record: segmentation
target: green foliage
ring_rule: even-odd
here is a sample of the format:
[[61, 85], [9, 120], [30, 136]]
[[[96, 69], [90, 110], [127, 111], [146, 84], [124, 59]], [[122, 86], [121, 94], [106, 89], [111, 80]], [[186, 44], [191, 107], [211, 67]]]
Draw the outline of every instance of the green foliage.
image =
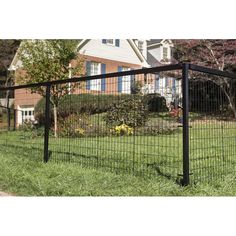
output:
[[162, 119], [152, 118], [148, 120], [145, 126], [139, 127], [135, 130], [135, 135], [154, 135], [167, 134], [171, 134], [182, 131], [178, 128], [178, 123], [170, 122], [172, 121], [166, 121]]
[[90, 118], [92, 117], [87, 115], [88, 114], [82, 113], [84, 114], [72, 114], [66, 117], [59, 120], [59, 136], [62, 137], [87, 137], [102, 136], [106, 136], [110, 134], [109, 130], [101, 124], [94, 123], [96, 122]]
[[[17, 82], [20, 84], [38, 83], [42, 82], [58, 80], [68, 79], [70, 71], [72, 75], [81, 73], [83, 65], [82, 60], [78, 58], [76, 50], [77, 46], [79, 42], [78, 40], [24, 40], [20, 46], [19, 55], [18, 55], [22, 63], [23, 68], [26, 73], [17, 75]], [[64, 84], [59, 86], [55, 85], [51, 86], [51, 100], [53, 104], [57, 105], [60, 98], [69, 93], [69, 88], [68, 84]], [[41, 87], [35, 87], [30, 90], [45, 97], [45, 88]], [[74, 60], [73, 67], [68, 67], [72, 60]], [[73, 91], [74, 87], [72, 83], [70, 91]]]
[[143, 100], [144, 103], [147, 104], [148, 110], [150, 112], [163, 112], [168, 111], [168, 109], [166, 105], [166, 101], [165, 98], [158, 94], [146, 94], [148, 95], [144, 95]]
[[141, 94], [141, 90], [143, 86], [143, 83], [140, 81], [134, 81], [136, 82], [132, 83], [131, 88], [131, 93], [134, 94]]
[[44, 127], [39, 127], [32, 121], [26, 121], [21, 125], [19, 126], [18, 130], [23, 132], [20, 133], [21, 138], [24, 139], [42, 137], [44, 136]]
[[131, 127], [136, 127], [144, 125], [148, 118], [148, 112], [146, 107], [144, 103], [143, 102], [142, 97], [138, 96], [136, 97], [134, 96], [129, 99], [126, 100], [122, 100], [121, 102], [113, 104], [113, 106], [108, 110], [106, 115], [104, 118], [106, 122], [109, 126], [118, 126], [124, 124], [125, 124]]
[[[130, 95], [126, 94], [122, 95], [105, 95], [81, 94], [75, 95], [77, 94], [70, 94], [72, 95], [67, 95], [62, 98], [59, 102], [57, 111], [58, 113], [59, 118], [61, 117], [65, 118], [71, 114], [80, 114], [84, 113], [92, 115], [93, 114], [99, 114], [105, 112], [112, 107], [114, 103], [118, 103], [123, 100], [132, 98], [135, 95]], [[45, 98], [41, 98], [35, 107], [35, 117], [39, 124], [44, 124], [44, 120], [45, 106]], [[53, 109], [51, 106], [51, 122], [53, 122]]]
[[[83, 60], [79, 59], [77, 51], [78, 40], [24, 40], [20, 47], [19, 53], [19, 57], [22, 62], [23, 69], [25, 73], [20, 73], [16, 75], [18, 84], [26, 84], [43, 82], [68, 79], [69, 75], [81, 75], [83, 70]], [[55, 110], [57, 110], [58, 104], [62, 97], [68, 94], [74, 90], [76, 85], [73, 83], [69, 84], [65, 83], [66, 84], [54, 85], [51, 86], [50, 95], [51, 93], [50, 100]], [[31, 90], [32, 93], [37, 93], [45, 97], [46, 87], [32, 87]], [[53, 113], [54, 117], [54, 134], [57, 138], [57, 112]], [[73, 66], [69, 66], [72, 65], [72, 59], [73, 61]]]
[[125, 124], [121, 124], [123, 125], [116, 126], [113, 131], [115, 131], [113, 132], [117, 135], [122, 135], [120, 136], [127, 135], [132, 135], [134, 131], [134, 129]]
[[63, 119], [59, 120], [59, 135], [62, 137], [83, 137], [85, 134], [85, 129], [89, 124], [87, 118], [87, 116], [83, 115], [78, 115], [72, 114], [67, 117]]

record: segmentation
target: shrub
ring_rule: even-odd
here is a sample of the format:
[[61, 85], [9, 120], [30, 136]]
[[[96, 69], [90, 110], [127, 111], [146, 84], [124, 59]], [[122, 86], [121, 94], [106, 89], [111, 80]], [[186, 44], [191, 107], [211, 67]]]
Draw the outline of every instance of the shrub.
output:
[[175, 133], [179, 131], [178, 123], [171, 122], [163, 120], [153, 119], [147, 122], [145, 126], [139, 127], [136, 129], [135, 130], [135, 135], [154, 135], [167, 134], [171, 134]]
[[118, 126], [124, 124], [125, 124], [131, 127], [136, 127], [144, 125], [148, 118], [148, 113], [145, 105], [143, 102], [142, 98], [139, 96], [133, 96], [132, 98], [125, 100], [123, 100], [119, 103], [115, 103], [107, 112], [104, 118], [104, 119], [109, 126]]
[[143, 88], [143, 83], [140, 81], [134, 81], [136, 82], [132, 83], [131, 88], [131, 93], [134, 94], [141, 94], [142, 86]]
[[133, 133], [133, 131], [134, 129], [125, 124], [121, 124], [123, 125], [117, 126], [114, 128], [114, 133], [117, 135], [123, 135], [121, 136], [126, 135], [132, 135]]
[[18, 130], [21, 131], [22, 131], [22, 133], [21, 137], [24, 138], [32, 138], [43, 137], [44, 135], [44, 127], [39, 127], [34, 123], [36, 122], [32, 121], [28, 120], [30, 121], [24, 121], [22, 125], [20, 125]]
[[[70, 94], [72, 95], [67, 95], [62, 98], [59, 103], [58, 110], [58, 119], [67, 117], [72, 114], [84, 114], [82, 113], [91, 114], [99, 114], [111, 110], [113, 106], [121, 104], [122, 102], [126, 102], [130, 100], [138, 99], [138, 100], [142, 101], [143, 105], [151, 112], [160, 112], [167, 111], [166, 103], [164, 98], [157, 94], [149, 94], [143, 96], [139, 94], [131, 94], [113, 95], [101, 94], [97, 95], [91, 94]], [[41, 98], [35, 107], [35, 118], [40, 125], [45, 124], [45, 98]], [[53, 123], [53, 113], [52, 106], [50, 106], [51, 119], [50, 122]]]
[[58, 123], [59, 123], [58, 132], [59, 130], [59, 135], [62, 137], [81, 137], [85, 135], [85, 127], [89, 125], [87, 118], [85, 115], [78, 115], [72, 114], [67, 117], [63, 119], [60, 119]]
[[[119, 102], [119, 101], [131, 98], [133, 95], [128, 94], [120, 95], [110, 95], [102, 94], [98, 95], [88, 94], [70, 94], [72, 95], [67, 95], [62, 98], [59, 103], [58, 110], [58, 115], [59, 119], [60, 117], [64, 118], [70, 115], [71, 114], [80, 114], [84, 113], [91, 114], [97, 114], [105, 112], [110, 109], [113, 105], [115, 103]], [[45, 98], [41, 98], [35, 107], [35, 118], [38, 122], [41, 125], [45, 123]], [[51, 117], [51, 124], [53, 121], [53, 113], [52, 106], [50, 107]]]
[[164, 112], [168, 111], [168, 109], [166, 105], [166, 101], [165, 98], [160, 95], [155, 93], [156, 94], [148, 94], [143, 96], [143, 101], [146, 105], [147, 103], [147, 108], [149, 112]]
[[101, 136], [105, 136], [109, 134], [109, 131], [107, 127], [103, 127], [102, 125], [94, 124], [94, 122], [92, 122], [91, 117], [86, 114], [71, 114], [65, 118], [61, 118], [59, 121], [59, 135], [62, 137], [88, 137]]

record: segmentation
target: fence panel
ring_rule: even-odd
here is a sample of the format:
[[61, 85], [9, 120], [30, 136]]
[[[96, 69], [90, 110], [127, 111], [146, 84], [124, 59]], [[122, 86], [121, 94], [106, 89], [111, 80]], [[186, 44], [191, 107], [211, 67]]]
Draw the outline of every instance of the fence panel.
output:
[[232, 79], [225, 77], [213, 75], [207, 73], [193, 72], [191, 74], [189, 90], [190, 95], [189, 99], [190, 115], [190, 158], [192, 178], [193, 182], [202, 181], [212, 182], [217, 178], [223, 178], [226, 174], [235, 173], [236, 161], [236, 115], [234, 111], [236, 104], [235, 98], [236, 96], [236, 79]]
[[[0, 89], [1, 98], [7, 94], [7, 90], [14, 93], [14, 104], [9, 104], [6, 99], [0, 108], [0, 140], [1, 150], [11, 152], [15, 155], [29, 158], [35, 160], [57, 162], [67, 162], [90, 168], [97, 168], [118, 173], [130, 173], [143, 176], [156, 176], [165, 179], [171, 179], [186, 185], [190, 182], [195, 183], [199, 181], [211, 181], [218, 177], [222, 177], [229, 173], [235, 173], [236, 145], [235, 90], [236, 86], [234, 76], [230, 74], [188, 64], [143, 69], [134, 71], [124, 67], [119, 68], [119, 73], [104, 74], [78, 78], [72, 78], [65, 81], [57, 81], [31, 85]], [[97, 74], [95, 66], [90, 74]]]
[[[50, 161], [66, 161], [81, 164], [79, 165], [90, 167], [97, 167], [118, 173], [131, 173], [141, 175], [155, 175], [162, 176], [176, 180], [182, 173], [182, 131], [181, 118], [178, 110], [178, 106], [181, 101], [181, 78], [157, 73], [137, 74], [132, 75], [111, 77], [105, 79], [99, 78], [95, 80], [71, 83], [67, 84], [68, 88], [68, 94], [64, 96], [56, 107], [51, 106], [51, 134], [49, 140]], [[58, 86], [62, 90], [66, 87], [65, 83]], [[55, 109], [57, 110], [56, 115], [57, 124], [55, 128]]]

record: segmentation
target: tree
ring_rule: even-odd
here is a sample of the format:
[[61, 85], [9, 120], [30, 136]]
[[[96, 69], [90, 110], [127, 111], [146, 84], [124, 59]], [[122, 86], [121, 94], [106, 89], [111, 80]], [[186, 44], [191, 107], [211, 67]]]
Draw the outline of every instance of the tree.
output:
[[[184, 61], [190, 62], [196, 64], [213, 68], [224, 71], [236, 72], [236, 40], [208, 40], [204, 39], [202, 40], [174, 40], [175, 47], [175, 51], [174, 56], [179, 62]], [[233, 115], [236, 119], [236, 87], [231, 79], [222, 77], [208, 76], [211, 81], [219, 86], [226, 97], [227, 98], [229, 107]], [[196, 77], [196, 72], [194, 76]]]
[[[6, 85], [4, 86], [11, 86], [13, 82], [11, 73], [8, 73], [8, 69], [11, 62], [19, 46], [20, 42], [20, 40], [0, 40], [0, 77], [2, 74], [3, 78], [2, 80], [1, 78], [1, 85], [4, 84]], [[9, 107], [9, 100], [10, 92], [8, 89], [5, 94], [5, 106]], [[1, 94], [1, 99], [3, 96], [3, 94]]]
[[[68, 79], [70, 76], [77, 75], [82, 75], [83, 67], [83, 60], [79, 56], [76, 51], [79, 41], [80, 40], [24, 40], [21, 44], [18, 55], [20, 60], [22, 61], [22, 67], [23, 71], [16, 76], [17, 82], [21, 84], [27, 84]], [[70, 93], [72, 93], [75, 88], [75, 83], [55, 85], [51, 85], [50, 95], [50, 101], [53, 107], [54, 125], [54, 136], [57, 137], [58, 124], [57, 123], [57, 111], [59, 102], [62, 97]], [[31, 89], [31, 93], [37, 93], [44, 97], [46, 96], [46, 87], [36, 87]]]

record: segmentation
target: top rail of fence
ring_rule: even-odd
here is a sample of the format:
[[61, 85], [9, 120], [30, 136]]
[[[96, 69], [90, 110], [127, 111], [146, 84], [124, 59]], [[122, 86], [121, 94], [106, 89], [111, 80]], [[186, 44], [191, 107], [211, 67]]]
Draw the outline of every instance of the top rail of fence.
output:
[[74, 77], [62, 80], [50, 81], [38, 83], [36, 83], [21, 85], [5, 87], [0, 87], [0, 91], [9, 90], [13, 90], [26, 88], [41, 87], [68, 83], [79, 82], [87, 81], [97, 79], [108, 78], [124, 76], [132, 75], [145, 74], [154, 74], [156, 73], [183, 69], [183, 66], [187, 64], [189, 65], [189, 69], [193, 71], [196, 71], [214, 75], [236, 79], [236, 74], [222, 71], [215, 69], [213, 69], [196, 65], [188, 63], [180, 63], [178, 64], [173, 64], [162, 66], [148, 68], [144, 68], [135, 70], [124, 71], [122, 72], [117, 72], [102, 74], [90, 76]]
[[225, 77], [233, 79], [236, 79], [236, 74], [234, 73], [227, 72], [215, 69], [205, 67], [192, 64], [189, 64], [189, 68], [190, 70], [200, 72], [209, 74], [219, 76]]

